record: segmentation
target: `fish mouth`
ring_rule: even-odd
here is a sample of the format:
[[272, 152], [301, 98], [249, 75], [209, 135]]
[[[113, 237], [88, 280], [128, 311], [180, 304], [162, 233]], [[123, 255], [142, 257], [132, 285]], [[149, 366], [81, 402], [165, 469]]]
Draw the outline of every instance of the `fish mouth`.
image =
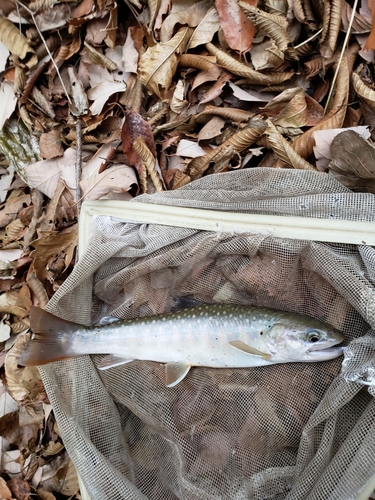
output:
[[306, 351], [306, 355], [307, 355], [309, 359], [314, 360], [314, 359], [319, 360], [332, 359], [337, 357], [343, 354], [344, 346], [329, 347], [319, 346], [314, 346], [314, 349], [310, 349]]

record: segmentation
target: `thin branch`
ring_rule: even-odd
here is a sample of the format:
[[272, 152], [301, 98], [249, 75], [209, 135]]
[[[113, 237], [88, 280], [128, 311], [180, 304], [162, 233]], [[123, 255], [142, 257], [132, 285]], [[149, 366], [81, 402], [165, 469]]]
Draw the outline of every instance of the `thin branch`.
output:
[[323, 30], [323, 28], [320, 29], [310, 37], [306, 40], [295, 46], [294, 49], [297, 49], [308, 43], [317, 37]]
[[63, 89], [66, 95], [68, 101], [71, 106], [72, 103], [67, 90], [63, 81], [57, 65], [53, 58], [53, 57], [46, 43], [46, 41], [42, 33], [39, 28], [37, 23], [35, 19], [34, 13], [26, 6], [21, 2], [19, 0], [15, 0], [15, 3], [20, 6], [28, 12], [32, 19], [40, 37], [45, 47], [47, 52], [50, 57], [53, 64], [55, 68]]
[[358, 0], [354, 0], [354, 4], [353, 4], [351, 17], [349, 23], [347, 32], [344, 41], [340, 56], [338, 61], [333, 79], [331, 85], [329, 93], [324, 110], [324, 116], [327, 112], [328, 108], [332, 95], [335, 85], [339, 70], [345, 51], [348, 44], [349, 39], [356, 12], [356, 9], [358, 4]]

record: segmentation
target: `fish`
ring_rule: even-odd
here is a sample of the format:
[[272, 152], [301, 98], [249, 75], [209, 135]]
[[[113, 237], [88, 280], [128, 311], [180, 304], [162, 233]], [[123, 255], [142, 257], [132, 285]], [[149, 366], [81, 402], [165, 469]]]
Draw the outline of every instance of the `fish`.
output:
[[313, 362], [329, 360], [342, 355], [343, 347], [338, 345], [345, 339], [340, 331], [321, 321], [304, 315], [254, 306], [216, 304], [184, 309], [175, 312], [128, 320], [120, 320], [100, 326], [88, 327], [62, 319], [36, 306], [31, 307], [30, 324], [33, 334], [20, 358], [19, 364], [26, 366], [37, 366], [67, 358], [91, 354], [107, 354], [98, 369], [106, 369], [136, 360], [156, 361], [165, 364], [165, 382], [168, 387], [173, 387], [183, 380], [192, 367], [239, 368], [266, 366], [278, 363], [297, 362]]

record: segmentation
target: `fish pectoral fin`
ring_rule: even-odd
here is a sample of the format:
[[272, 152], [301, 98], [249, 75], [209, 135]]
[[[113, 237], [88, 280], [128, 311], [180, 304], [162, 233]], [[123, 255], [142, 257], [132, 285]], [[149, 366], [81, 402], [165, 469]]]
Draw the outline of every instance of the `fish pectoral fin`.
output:
[[181, 363], [175, 362], [171, 362], [166, 364], [166, 387], [173, 387], [183, 380], [189, 371], [192, 365], [188, 365]]
[[256, 356], [262, 357], [263, 359], [270, 360], [272, 356], [252, 347], [245, 343], [239, 340], [235, 340], [230, 342], [229, 341], [229, 345], [235, 349], [248, 354]]
[[109, 355], [102, 359], [100, 363], [98, 368], [102, 371], [111, 368], [134, 361], [134, 359], [129, 359], [113, 355]]

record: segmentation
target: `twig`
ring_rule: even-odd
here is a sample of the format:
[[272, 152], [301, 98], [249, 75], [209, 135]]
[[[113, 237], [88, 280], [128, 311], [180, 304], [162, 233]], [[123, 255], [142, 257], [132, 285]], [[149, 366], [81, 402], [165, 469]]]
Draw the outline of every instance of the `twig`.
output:
[[52, 62], [54, 66], [63, 89], [66, 95], [67, 101], [68, 99], [69, 104], [72, 104], [67, 90], [63, 81], [57, 65], [54, 60], [52, 55], [48, 47], [45, 39], [36, 22], [34, 14], [30, 9], [21, 2], [19, 0], [15, 0], [15, 3], [23, 8], [28, 12], [32, 19], [40, 37], [42, 41], [45, 46], [47, 52], [50, 57]]
[[308, 43], [317, 37], [323, 30], [323, 28], [320, 29], [310, 37], [306, 40], [302, 42], [293, 48], [296, 49], [297, 49]]
[[80, 185], [82, 165], [82, 122], [80, 118], [81, 117], [77, 117], [76, 126], [76, 169], [75, 167], [76, 174], [76, 197], [78, 205], [77, 204], [78, 214], [80, 210], [81, 204], [81, 192]]
[[23, 247], [24, 251], [26, 251], [34, 237], [39, 219], [42, 213], [42, 210], [44, 199], [43, 195], [38, 189], [34, 188], [31, 194], [31, 198], [33, 205], [33, 213], [31, 221], [25, 233]]
[[354, 4], [353, 4], [351, 17], [349, 23], [348, 28], [340, 55], [336, 68], [329, 93], [324, 110], [324, 116], [327, 112], [328, 108], [332, 95], [335, 85], [339, 70], [349, 39], [352, 26], [355, 17], [357, 5], [358, 5], [358, 0], [354, 0]]

